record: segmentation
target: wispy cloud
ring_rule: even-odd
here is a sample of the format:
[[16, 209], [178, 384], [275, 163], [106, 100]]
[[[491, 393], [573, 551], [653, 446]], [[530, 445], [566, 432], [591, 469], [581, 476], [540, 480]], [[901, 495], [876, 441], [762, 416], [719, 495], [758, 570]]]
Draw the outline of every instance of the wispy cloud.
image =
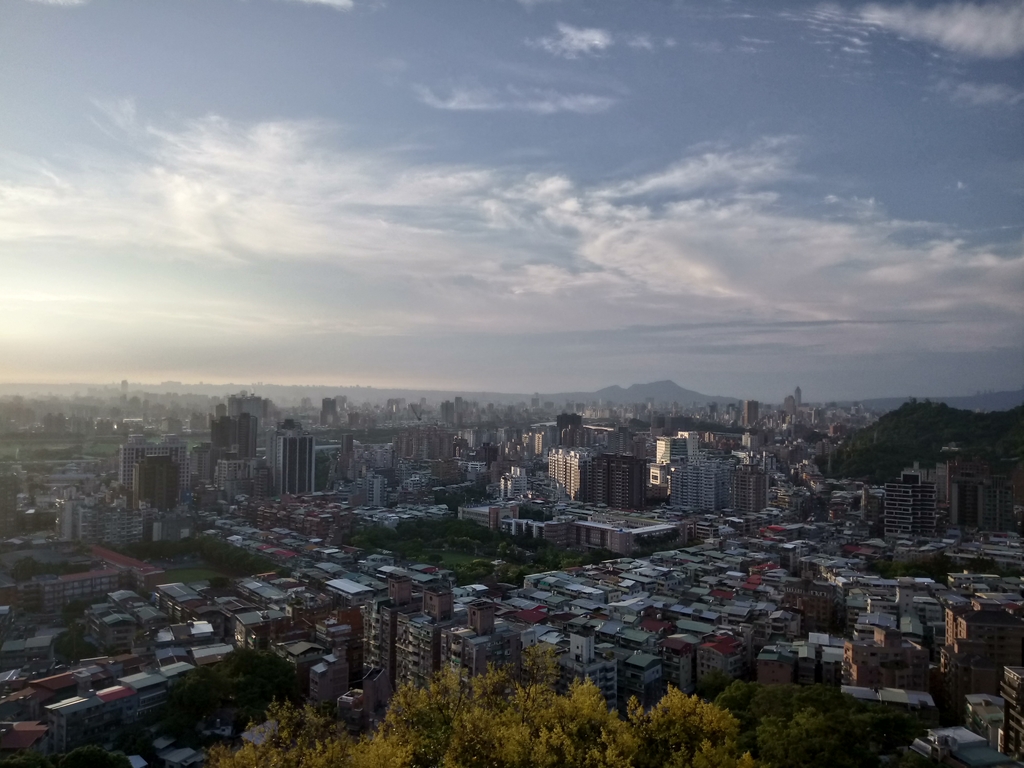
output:
[[297, 2], [307, 4], [317, 4], [326, 5], [341, 10], [351, 10], [354, 6], [354, 0], [287, 0], [290, 2]]
[[509, 87], [503, 91], [487, 88], [455, 87], [442, 96], [425, 86], [417, 86], [416, 92], [423, 103], [433, 108], [456, 111], [521, 111], [544, 115], [565, 112], [588, 114], [604, 112], [613, 106], [616, 100], [606, 96], [582, 93], [567, 94], [547, 89], [525, 89]]
[[535, 45], [554, 55], [572, 59], [584, 55], [591, 55], [605, 51], [613, 45], [613, 38], [610, 32], [604, 29], [575, 27], [562, 23], [557, 23], [557, 36], [543, 37], [535, 41]]
[[[795, 211], [782, 190], [803, 178], [795, 140], [768, 138], [745, 147], [700, 147], [668, 167], [644, 175], [583, 184], [564, 174], [528, 174], [501, 168], [407, 163], [393, 153], [346, 150], [331, 125], [317, 122], [270, 122], [245, 125], [210, 116], [174, 128], [146, 124], [137, 118], [122, 138], [133, 150], [124, 160], [87, 158], [60, 167], [26, 162], [0, 165], [0, 242], [12, 265], [20, 253], [31, 266], [40, 256], [72, 251], [87, 273], [102, 274], [117, 254], [158, 265], [185, 261], [191, 274], [223, 264], [281, 265], [280, 275], [309, 274], [320, 282], [349, 285], [353, 304], [340, 313], [332, 293], [329, 330], [307, 310], [314, 297], [307, 286], [302, 308], [277, 327], [322, 332], [365, 325], [375, 333], [428, 333], [467, 324], [500, 334], [513, 314], [523, 331], [541, 331], [555, 321], [567, 330], [632, 325], [655, 313], [667, 322], [806, 322], [834, 322], [829, 343], [869, 351], [921, 343], [919, 319], [940, 316], [964, 324], [957, 344], [986, 344], [1003, 337], [1023, 319], [1017, 287], [1024, 278], [1024, 256], [966, 244], [956, 231], [933, 224], [892, 220], [877, 202], [832, 200], [827, 217]], [[439, 100], [447, 108], [492, 108], [491, 96], [473, 95]], [[861, 323], [882, 316], [904, 322], [899, 333]], [[7, 287], [40, 283], [14, 274]], [[131, 290], [160, 292], [150, 283]]]
[[1024, 3], [1011, 0], [1001, 2], [977, 3], [958, 2], [941, 4], [928, 8], [922, 8], [909, 4], [898, 6], [871, 4], [860, 8], [859, 18], [869, 25], [914, 39], [929, 42], [958, 53], [985, 58], [1010, 58], [1024, 53]]
[[1024, 101], [1024, 91], [1018, 90], [1003, 84], [983, 84], [968, 82], [952, 83], [944, 81], [938, 85], [938, 91], [947, 93], [952, 100], [959, 103], [978, 106], [1014, 105]]

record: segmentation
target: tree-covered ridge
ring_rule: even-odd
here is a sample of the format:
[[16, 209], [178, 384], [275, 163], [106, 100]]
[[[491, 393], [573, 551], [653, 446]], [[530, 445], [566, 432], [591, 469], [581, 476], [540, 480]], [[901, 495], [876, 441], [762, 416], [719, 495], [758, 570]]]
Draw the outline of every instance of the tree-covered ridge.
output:
[[526, 655], [521, 675], [497, 669], [466, 684], [451, 670], [440, 673], [426, 690], [404, 685], [394, 696], [384, 722], [374, 734], [352, 742], [333, 721], [310, 706], [301, 710], [277, 703], [268, 709], [268, 722], [260, 727], [262, 739], [246, 742], [238, 752], [221, 745], [210, 751], [209, 768], [249, 768], [258, 764], [312, 768], [477, 768], [577, 767], [638, 768], [807, 768], [828, 765], [838, 768], [876, 768], [890, 755], [889, 766], [904, 768], [915, 765], [912, 757], [899, 754], [922, 729], [912, 717], [876, 706], [867, 706], [829, 687], [763, 686], [753, 683], [734, 683], [712, 703], [672, 688], [655, 707], [645, 712], [634, 700], [625, 719], [609, 708], [593, 682], [575, 683], [564, 696], [555, 692], [556, 666], [553, 654], [531, 650]]
[[858, 432], [832, 463], [835, 476], [866, 477], [878, 484], [895, 478], [901, 470], [916, 461], [929, 468], [958, 454], [941, 451], [943, 447], [955, 443], [961, 455], [969, 457], [979, 456], [1008, 471], [1013, 467], [1011, 460], [1024, 458], [1024, 406], [1005, 411], [979, 413], [951, 408], [943, 403], [907, 402], [898, 409], [885, 414], [873, 425]]

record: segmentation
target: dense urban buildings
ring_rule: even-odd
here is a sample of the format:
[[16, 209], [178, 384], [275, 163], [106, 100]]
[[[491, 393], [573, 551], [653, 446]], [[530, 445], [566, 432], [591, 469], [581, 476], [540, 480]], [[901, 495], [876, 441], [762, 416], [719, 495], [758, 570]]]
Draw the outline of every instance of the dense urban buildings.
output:
[[[58, 674], [54, 635], [36, 635], [39, 617], [57, 617], [69, 603], [86, 605], [77, 631], [115, 666], [131, 655], [134, 667], [98, 672], [99, 661], [72, 668], [98, 677], [48, 697], [42, 711], [15, 713], [48, 749], [66, 749], [126, 728], [145, 710], [156, 712], [193, 669], [219, 664], [238, 650], [266, 652], [292, 670], [300, 699], [336, 708], [341, 725], [354, 736], [374, 729], [400, 685], [427, 686], [436, 674], [449, 671], [464, 683], [497, 668], [516, 672], [537, 648], [555, 654], [556, 690], [568, 691], [573, 681], [591, 681], [614, 712], [627, 713], [631, 698], [650, 708], [672, 687], [701, 695], [716, 681], [751, 680], [763, 685], [828, 685], [857, 700], [911, 714], [939, 740], [938, 726], [958, 723], [991, 749], [1019, 750], [1019, 701], [1014, 674], [1024, 667], [1024, 550], [1014, 474], [962, 452], [876, 479], [838, 477], [829, 470], [850, 429], [872, 426], [874, 415], [805, 403], [794, 394], [778, 406], [750, 403], [693, 405], [685, 414], [671, 404], [617, 407], [581, 402], [500, 407], [467, 399], [434, 402], [390, 397], [378, 406], [355, 405], [341, 396], [310, 398], [289, 407], [241, 393], [197, 411], [124, 422], [115, 459], [84, 459], [41, 472], [17, 462], [0, 480], [6, 534], [0, 547], [0, 590], [15, 619], [0, 645], [0, 665], [31, 687]], [[138, 551], [186, 553], [155, 564], [130, 557]]]

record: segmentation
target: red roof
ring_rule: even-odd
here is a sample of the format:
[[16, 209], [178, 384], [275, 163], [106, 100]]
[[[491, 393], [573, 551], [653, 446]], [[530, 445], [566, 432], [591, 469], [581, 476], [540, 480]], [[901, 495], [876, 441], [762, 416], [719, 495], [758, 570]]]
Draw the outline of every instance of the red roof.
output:
[[146, 573], [160, 572], [161, 569], [147, 563], [113, 551], [106, 548], [95, 545], [90, 548], [93, 555], [104, 560], [108, 563], [116, 566], [136, 569]]
[[660, 633], [674, 627], [671, 623], [655, 619], [645, 619], [640, 623], [639, 627], [645, 631], [655, 633]]
[[0, 749], [7, 751], [21, 750], [30, 748], [46, 735], [48, 728], [45, 724], [38, 722], [26, 722], [12, 722], [10, 729], [6, 730], [0, 737]]
[[30, 682], [29, 686], [35, 688], [43, 688], [53, 691], [77, 685], [72, 673], [68, 672], [52, 676], [35, 680]]
[[734, 593], [730, 591], [718, 589], [710, 591], [709, 595], [716, 598], [726, 600], [730, 600], [734, 598]]
[[539, 623], [545, 619], [547, 615], [546, 609], [539, 607], [532, 609], [520, 611], [514, 614], [515, 618], [530, 624], [535, 624]]
[[729, 655], [736, 652], [739, 648], [740, 644], [737, 639], [730, 637], [721, 637], [717, 639], [701, 644], [701, 648], [710, 648], [723, 655]]
[[98, 691], [96, 694], [98, 698], [107, 703], [125, 698], [130, 696], [135, 695], [135, 691], [124, 686], [115, 686]]

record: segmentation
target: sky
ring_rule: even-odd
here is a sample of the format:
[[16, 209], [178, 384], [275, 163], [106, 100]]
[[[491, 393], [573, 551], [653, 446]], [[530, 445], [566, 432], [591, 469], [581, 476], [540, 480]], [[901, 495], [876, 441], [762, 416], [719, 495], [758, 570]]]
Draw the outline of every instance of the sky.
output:
[[624, 0], [0, 0], [0, 382], [228, 381], [483, 389], [506, 392], [578, 390], [667, 379], [706, 393], [779, 401], [799, 383], [807, 400], [964, 394], [1024, 385], [1024, 1], [932, 4]]

